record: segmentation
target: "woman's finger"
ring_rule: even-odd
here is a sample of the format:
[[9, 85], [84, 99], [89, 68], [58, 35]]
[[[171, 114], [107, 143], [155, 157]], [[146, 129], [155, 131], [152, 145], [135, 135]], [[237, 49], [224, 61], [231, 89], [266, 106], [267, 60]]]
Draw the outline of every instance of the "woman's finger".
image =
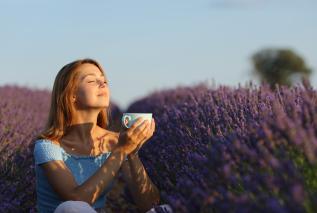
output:
[[142, 124], [137, 127], [133, 132], [133, 136], [134, 135], [139, 139], [143, 139], [144, 130], [145, 132], [148, 126], [148, 122], [146, 119]]
[[151, 126], [152, 134], [154, 133], [155, 129], [155, 121], [153, 117], [153, 121]]
[[134, 129], [139, 126], [143, 121], [144, 123], [144, 119], [141, 117], [137, 118], [136, 120], [130, 128], [130, 129]]
[[153, 129], [155, 125], [153, 122], [154, 121], [153, 118], [151, 124], [148, 125], [145, 131], [146, 131], [145, 136], [142, 140], [142, 142], [137, 146], [140, 148], [146, 143], [148, 138], [150, 138], [153, 133], [152, 134], [153, 130]]
[[142, 140], [146, 140], [150, 138], [151, 128], [151, 123], [149, 122], [146, 127], [142, 133], [139, 133], [140, 138], [142, 138]]
[[148, 128], [148, 130], [146, 134], [148, 138], [152, 136], [154, 127], [154, 121], [152, 118], [151, 123]]
[[152, 124], [149, 124], [145, 133], [145, 140], [147, 141], [153, 134], [153, 119], [151, 123]]
[[153, 118], [152, 117], [151, 124], [148, 129], [147, 134], [148, 137], [152, 137], [151, 136], [153, 132], [154, 122]]
[[142, 126], [146, 120], [145, 120], [141, 117], [137, 118], [136, 120], [127, 131], [127, 135], [129, 136], [133, 136], [133, 135], [135, 131], [138, 127]]

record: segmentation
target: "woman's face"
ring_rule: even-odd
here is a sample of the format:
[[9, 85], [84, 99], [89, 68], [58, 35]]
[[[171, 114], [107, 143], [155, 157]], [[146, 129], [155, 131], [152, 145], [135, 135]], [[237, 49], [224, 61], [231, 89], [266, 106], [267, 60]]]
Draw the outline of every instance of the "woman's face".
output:
[[78, 109], [85, 109], [94, 108], [101, 109], [109, 106], [110, 97], [110, 93], [109, 89], [108, 80], [102, 73], [97, 66], [92, 64], [86, 63], [77, 68], [79, 70], [78, 87], [77, 91], [75, 91], [75, 103]]

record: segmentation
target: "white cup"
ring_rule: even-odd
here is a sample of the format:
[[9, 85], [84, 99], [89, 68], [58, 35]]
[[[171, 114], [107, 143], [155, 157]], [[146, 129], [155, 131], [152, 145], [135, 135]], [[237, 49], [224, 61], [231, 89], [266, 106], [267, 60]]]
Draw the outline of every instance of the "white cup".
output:
[[121, 121], [122, 125], [126, 128], [129, 128], [136, 122], [137, 118], [142, 117], [144, 121], [145, 120], [148, 120], [150, 123], [152, 118], [152, 113], [123, 113], [123, 115]]

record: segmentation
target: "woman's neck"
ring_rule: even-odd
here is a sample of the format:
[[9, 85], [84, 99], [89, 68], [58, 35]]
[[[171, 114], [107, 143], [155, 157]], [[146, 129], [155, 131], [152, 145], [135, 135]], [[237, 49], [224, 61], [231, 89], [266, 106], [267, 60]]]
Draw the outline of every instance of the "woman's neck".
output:
[[80, 124], [75, 124], [68, 127], [65, 135], [65, 139], [66, 137], [68, 141], [69, 140], [80, 142], [85, 144], [89, 144], [94, 141], [95, 138], [98, 137], [98, 131], [100, 127], [93, 123], [82, 123]]

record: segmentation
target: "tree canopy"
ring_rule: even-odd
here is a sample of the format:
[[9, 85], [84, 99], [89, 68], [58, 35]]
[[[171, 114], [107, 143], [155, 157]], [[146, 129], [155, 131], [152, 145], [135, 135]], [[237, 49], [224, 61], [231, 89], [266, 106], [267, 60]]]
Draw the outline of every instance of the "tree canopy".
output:
[[286, 49], [266, 48], [268, 49], [263, 49], [255, 53], [252, 57], [253, 67], [254, 65], [253, 73], [260, 77], [261, 81], [264, 82], [269, 83], [273, 88], [275, 84], [285, 85], [289, 86], [293, 85], [298, 78], [304, 79], [308, 79], [312, 72], [312, 70], [306, 66], [305, 60], [291, 49]]

